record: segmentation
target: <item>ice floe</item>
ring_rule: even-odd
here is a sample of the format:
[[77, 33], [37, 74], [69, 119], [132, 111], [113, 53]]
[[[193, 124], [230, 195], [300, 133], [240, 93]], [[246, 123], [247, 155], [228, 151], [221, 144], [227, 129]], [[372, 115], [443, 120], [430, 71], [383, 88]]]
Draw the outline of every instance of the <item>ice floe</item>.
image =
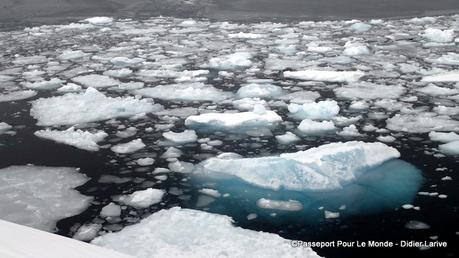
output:
[[71, 127], [66, 130], [62, 131], [54, 130], [49, 129], [36, 131], [34, 134], [38, 137], [73, 146], [77, 148], [89, 151], [98, 151], [100, 146], [97, 143], [104, 140], [108, 135], [108, 134], [102, 131], [93, 132], [85, 131], [78, 129], [76, 131], [74, 127]]

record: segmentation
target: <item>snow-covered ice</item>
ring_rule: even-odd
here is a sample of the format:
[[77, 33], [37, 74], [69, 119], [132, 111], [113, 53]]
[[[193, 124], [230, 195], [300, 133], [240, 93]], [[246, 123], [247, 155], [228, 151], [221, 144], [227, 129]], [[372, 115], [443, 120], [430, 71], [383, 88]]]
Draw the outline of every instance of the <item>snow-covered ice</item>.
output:
[[193, 130], [186, 130], [184, 131], [179, 133], [173, 132], [167, 132], [163, 133], [163, 137], [167, 140], [175, 144], [184, 144], [194, 142], [198, 141], [197, 140], [197, 136], [195, 131]]
[[149, 97], [167, 100], [190, 101], [220, 101], [231, 97], [232, 93], [223, 91], [215, 88], [213, 86], [201, 83], [182, 83], [184, 84], [160, 85], [155, 87], [149, 88], [145, 88], [134, 91], [138, 94]]
[[161, 190], [152, 188], [148, 188], [148, 189], [136, 191], [131, 194], [127, 195], [124, 195], [117, 198], [119, 202], [122, 202], [123, 204], [137, 208], [146, 208], [152, 205], [159, 203], [163, 197], [165, 191]]
[[119, 154], [126, 154], [135, 152], [146, 147], [146, 146], [141, 139], [137, 139], [130, 141], [130, 142], [118, 144], [112, 147], [111, 148], [112, 151]]
[[293, 118], [301, 120], [305, 119], [320, 120], [329, 120], [336, 116], [339, 113], [340, 109], [337, 102], [333, 100], [329, 100], [325, 101], [322, 101], [309, 103], [305, 103], [301, 105], [293, 103], [288, 106], [288, 110]]
[[294, 79], [312, 81], [317, 81], [338, 82], [355, 82], [359, 80], [365, 74], [360, 71], [336, 71], [314, 70], [304, 70], [302, 71], [287, 71], [283, 73], [284, 77]]

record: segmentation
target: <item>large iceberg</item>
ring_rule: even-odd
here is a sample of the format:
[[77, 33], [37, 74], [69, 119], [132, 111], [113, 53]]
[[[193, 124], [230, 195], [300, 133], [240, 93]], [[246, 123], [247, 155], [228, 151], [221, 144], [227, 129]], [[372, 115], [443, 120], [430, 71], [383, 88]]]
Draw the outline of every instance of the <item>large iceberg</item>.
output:
[[93, 240], [92, 243], [140, 258], [160, 257], [175, 257], [179, 258], [198, 257], [206, 258], [219, 257], [300, 257], [305, 258], [320, 257], [309, 247], [299, 248], [292, 247], [289, 240], [284, 239], [275, 234], [253, 231], [234, 226], [232, 218], [224, 215], [214, 214], [196, 210], [184, 209], [175, 207], [170, 209], [157, 212], [144, 219], [139, 223], [125, 228], [119, 232], [106, 234]]
[[13, 166], [0, 169], [0, 219], [2, 219], [24, 225], [48, 231], [54, 231], [56, 222], [61, 219], [79, 214], [88, 207], [92, 198], [87, 196], [82, 195], [77, 191], [74, 188], [83, 184], [89, 180], [85, 175], [81, 174], [75, 168], [30, 166]]
[[102, 93], [93, 88], [89, 88], [83, 93], [77, 94], [71, 93], [61, 96], [39, 99], [32, 102], [32, 107], [30, 112], [33, 117], [38, 120], [38, 125], [44, 126], [57, 125], [71, 125], [97, 121], [120, 117], [127, 117], [142, 113], [157, 111], [163, 108], [159, 105], [155, 105], [151, 100], [145, 99], [136, 99], [132, 97], [118, 97], [114, 98], [106, 96]]
[[197, 166], [196, 173], [205, 174], [212, 176], [219, 175], [236, 177], [248, 183], [256, 186], [275, 190], [282, 189], [301, 191], [326, 191], [340, 189], [345, 185], [354, 181], [368, 169], [379, 165], [386, 161], [397, 158], [401, 155], [397, 150], [382, 143], [369, 143], [353, 141], [344, 143], [332, 143], [294, 153], [288, 153], [277, 156], [272, 156], [256, 158], [211, 158], [202, 162]]

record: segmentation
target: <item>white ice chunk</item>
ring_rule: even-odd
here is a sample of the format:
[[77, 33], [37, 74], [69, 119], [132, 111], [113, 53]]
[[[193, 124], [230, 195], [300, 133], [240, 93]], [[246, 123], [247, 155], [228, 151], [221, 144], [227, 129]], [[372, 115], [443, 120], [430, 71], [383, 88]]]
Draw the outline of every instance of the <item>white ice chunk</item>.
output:
[[30, 89], [39, 90], [48, 90], [55, 89], [59, 88], [64, 81], [61, 80], [57, 78], [51, 78], [53, 79], [34, 82], [27, 82], [23, 83], [24, 86]]
[[263, 209], [270, 209], [288, 211], [298, 211], [303, 209], [303, 207], [301, 203], [295, 200], [281, 201], [262, 198], [257, 201], [257, 206]]
[[165, 192], [162, 190], [150, 188], [148, 188], [148, 189], [136, 191], [131, 194], [127, 195], [120, 196], [117, 200], [127, 205], [136, 208], [147, 208], [152, 205], [159, 203], [163, 197], [163, 196]]
[[386, 120], [387, 128], [394, 131], [400, 131], [414, 133], [425, 133], [433, 131], [459, 131], [459, 121], [453, 120], [448, 117], [444, 116], [431, 116], [419, 114], [415, 115], [402, 115], [398, 114], [393, 117]]
[[74, 168], [29, 166], [13, 166], [0, 169], [0, 218], [5, 220], [32, 227], [48, 231], [54, 231], [56, 222], [61, 219], [79, 214], [88, 207], [92, 198], [82, 195], [77, 191], [74, 188], [83, 184], [89, 179]]
[[56, 142], [65, 144], [73, 146], [77, 148], [89, 151], [99, 151], [99, 146], [97, 143], [103, 140], [109, 135], [103, 131], [98, 131], [94, 133], [87, 131], [83, 131], [79, 129], [75, 130], [74, 127], [70, 127], [70, 128], [64, 131], [52, 130], [49, 129], [36, 131], [34, 134], [38, 137], [48, 139]]
[[211, 176], [234, 176], [242, 180], [259, 187], [277, 190], [281, 187], [288, 190], [306, 191], [317, 190], [332, 190], [337, 189], [356, 180], [367, 169], [379, 165], [386, 161], [399, 157], [400, 153], [395, 149], [379, 142], [371, 143], [353, 141], [344, 143], [334, 143], [323, 145], [319, 147], [293, 153], [283, 154], [278, 156], [255, 158], [245, 158], [231, 157], [223, 158], [219, 157], [211, 158], [200, 163], [195, 169], [195, 173]]
[[92, 17], [84, 20], [86, 22], [90, 23], [90, 24], [99, 26], [110, 25], [113, 23], [113, 18], [109, 17]]
[[298, 127], [298, 130], [305, 134], [318, 134], [336, 130], [336, 128], [333, 122], [331, 121], [322, 121], [320, 122], [314, 121], [310, 119], [304, 119], [302, 121]]
[[7, 102], [21, 100], [31, 98], [38, 94], [36, 93], [38, 92], [31, 90], [26, 90], [22, 91], [17, 91], [11, 92], [4, 94], [0, 94], [0, 102]]
[[336, 71], [314, 70], [304, 70], [302, 71], [286, 71], [283, 73], [285, 78], [289, 78], [293, 79], [313, 81], [341, 82], [355, 82], [359, 80], [365, 74], [360, 71]]
[[121, 214], [121, 207], [118, 205], [112, 202], [107, 205], [103, 207], [100, 213], [100, 216], [103, 217], [119, 217]]
[[404, 87], [396, 85], [382, 85], [367, 83], [363, 83], [361, 84], [354, 84], [347, 86], [336, 88], [334, 91], [337, 96], [341, 98], [349, 99], [353, 100], [360, 99], [392, 99], [400, 97], [405, 91]]
[[193, 130], [186, 130], [180, 133], [171, 132], [167, 132], [163, 133], [163, 137], [168, 140], [176, 144], [183, 144], [195, 142], [197, 141], [197, 136], [195, 131]]
[[444, 30], [433, 28], [426, 28], [424, 32], [423, 37], [427, 40], [431, 42], [442, 43], [448, 43], [453, 41], [454, 39], [454, 30], [452, 29], [448, 30]]
[[370, 53], [370, 51], [367, 46], [361, 43], [352, 42], [348, 41], [345, 45], [345, 48], [343, 52], [343, 55], [350, 56], [369, 55]]
[[232, 54], [211, 58], [209, 61], [209, 68], [220, 70], [233, 70], [247, 68], [251, 66], [252, 66], [252, 61], [250, 59], [252, 58], [252, 54], [251, 54], [247, 52], [237, 52]]
[[443, 154], [450, 155], [459, 155], [459, 141], [453, 141], [443, 144], [439, 145], [439, 149]]
[[141, 139], [136, 139], [126, 143], [118, 144], [112, 147], [111, 150], [116, 153], [122, 154], [126, 154], [135, 152], [146, 147], [146, 146], [142, 141]]
[[430, 140], [435, 141], [446, 143], [454, 141], [459, 141], [459, 134], [452, 132], [446, 133], [433, 131], [429, 133], [429, 136]]
[[167, 100], [196, 101], [220, 101], [231, 97], [232, 93], [223, 91], [216, 88], [210, 85], [205, 84], [201, 83], [182, 83], [184, 84], [160, 85], [155, 87], [149, 88], [145, 88], [135, 91], [136, 94], [138, 94], [149, 97]]
[[104, 120], [117, 117], [126, 117], [142, 113], [146, 113], [160, 110], [161, 106], [152, 104], [152, 101], [145, 99], [140, 100], [130, 97], [119, 97], [115, 98], [107, 97], [102, 93], [93, 88], [88, 88], [84, 93], [76, 94], [71, 93], [61, 96], [48, 98], [44, 98], [33, 101], [30, 113], [34, 118], [38, 120], [38, 125], [48, 126], [51, 125], [72, 125], [82, 123]]
[[322, 101], [309, 103], [305, 103], [301, 105], [293, 103], [288, 106], [288, 109], [292, 116], [293, 117], [300, 120], [306, 119], [319, 120], [329, 120], [336, 116], [339, 113], [340, 109], [336, 101], [332, 100], [328, 100], [326, 101]]
[[217, 257], [228, 256], [240, 258], [247, 257], [289, 257], [316, 258], [320, 257], [313, 252], [311, 248], [293, 248], [289, 241], [274, 234], [249, 230], [234, 226], [231, 218], [225, 215], [213, 214], [201, 211], [185, 209], [176, 207], [159, 211], [144, 219], [138, 224], [126, 227], [120, 232], [106, 234], [93, 240], [93, 244], [112, 249], [141, 258], [147, 258], [154, 257], [158, 258], [169, 257], [185, 258], [190, 257]]
[[149, 166], [153, 164], [154, 164], [155, 160], [152, 158], [146, 157], [148, 158], [141, 158], [136, 161], [136, 163], [140, 166]]
[[280, 144], [287, 145], [297, 142], [301, 140], [299, 137], [294, 134], [290, 132], [286, 132], [285, 134], [281, 135], [279, 135], [275, 136], [276, 139]]
[[101, 88], [103, 88], [115, 86], [120, 84], [120, 82], [119, 81], [112, 78], [104, 75], [94, 74], [88, 74], [90, 75], [85, 75], [79, 76], [72, 78], [72, 82], [73, 81], [86, 87]]
[[453, 71], [449, 72], [425, 76], [422, 79], [422, 81], [427, 82], [459, 82], [459, 71]]
[[250, 84], [244, 85], [238, 89], [237, 94], [238, 98], [259, 98], [270, 99], [275, 98], [284, 94], [284, 93], [281, 87], [271, 84], [250, 83], [252, 84]]

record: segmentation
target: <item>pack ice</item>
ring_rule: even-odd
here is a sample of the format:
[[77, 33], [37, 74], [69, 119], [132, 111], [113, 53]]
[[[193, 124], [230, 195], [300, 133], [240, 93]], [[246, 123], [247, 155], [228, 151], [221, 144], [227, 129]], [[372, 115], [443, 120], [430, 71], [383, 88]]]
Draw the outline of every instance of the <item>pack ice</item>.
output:
[[92, 198], [87, 196], [82, 195], [77, 191], [74, 188], [83, 184], [88, 181], [88, 178], [73, 168], [57, 167], [45, 167], [28, 165], [30, 166], [13, 166], [0, 169], [0, 218], [9, 221], [47, 231], [54, 231], [56, 222], [61, 219], [79, 214], [88, 207]]

